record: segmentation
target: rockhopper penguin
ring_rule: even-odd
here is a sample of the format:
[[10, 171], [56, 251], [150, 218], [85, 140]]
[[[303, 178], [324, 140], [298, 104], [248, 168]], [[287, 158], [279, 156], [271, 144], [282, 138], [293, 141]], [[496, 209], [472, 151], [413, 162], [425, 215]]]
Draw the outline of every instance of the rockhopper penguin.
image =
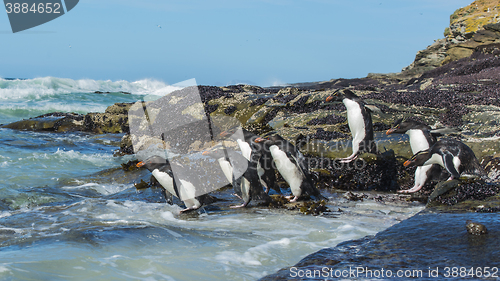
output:
[[236, 141], [243, 155], [247, 160], [256, 162], [257, 169], [260, 181], [265, 188], [265, 192], [269, 193], [270, 188], [276, 191], [276, 193], [281, 194], [280, 188], [276, 185], [276, 178], [275, 169], [271, 166], [272, 158], [268, 149], [261, 143], [254, 142], [259, 136], [252, 133], [247, 130], [240, 127], [235, 127], [231, 129], [223, 132], [220, 135], [224, 137], [228, 137], [233, 140]]
[[265, 143], [269, 150], [276, 168], [290, 186], [293, 196], [290, 202], [294, 202], [302, 196], [312, 196], [317, 198], [315, 199], [327, 199], [322, 196], [319, 190], [315, 187], [305, 162], [305, 157], [290, 143], [278, 135], [273, 135], [266, 138], [260, 137], [254, 140], [258, 143]]
[[224, 174], [229, 182], [233, 185], [236, 195], [243, 199], [244, 203], [241, 205], [230, 207], [233, 208], [246, 207], [249, 203], [251, 199], [270, 201], [272, 200], [264, 191], [261, 185], [257, 171], [256, 161], [249, 161], [238, 152], [228, 147], [216, 146], [209, 150], [204, 151], [203, 155], [212, 157], [217, 160]]
[[[445, 128], [433, 129], [429, 126], [421, 122], [410, 119], [397, 119], [394, 123], [392, 128], [386, 131], [387, 135], [395, 133], [406, 134], [409, 136], [409, 140], [412, 153], [415, 154], [420, 151], [428, 149], [438, 141], [436, 137], [446, 133], [457, 132], [451, 129]], [[428, 180], [435, 179], [439, 179], [443, 171], [440, 165], [436, 164], [431, 165], [417, 166], [414, 179], [414, 186], [408, 190], [400, 190], [397, 192], [406, 193], [413, 193], [418, 191], [425, 185]]]
[[365, 106], [364, 102], [356, 95], [351, 91], [347, 89], [342, 90], [338, 90], [326, 99], [327, 102], [334, 101], [342, 101], [346, 107], [347, 111], [347, 117], [349, 128], [353, 137], [352, 144], [353, 153], [349, 157], [340, 159], [342, 163], [347, 163], [356, 159], [360, 153], [365, 152], [376, 153], [376, 144], [374, 141], [373, 129], [372, 125], [371, 110]]
[[461, 142], [453, 139], [441, 139], [435, 143], [432, 147], [426, 150], [420, 151], [412, 156], [411, 158], [404, 163], [404, 167], [415, 166], [420, 166], [434, 164], [438, 164], [445, 168], [451, 176], [448, 180], [459, 178], [462, 173], [469, 173], [483, 176], [485, 173], [473, 152], [468, 146]]
[[[204, 194], [200, 196], [195, 196], [196, 192], [196, 187], [200, 185], [198, 178], [194, 175], [189, 175], [189, 172], [178, 175], [176, 172], [175, 178], [172, 169], [172, 165], [179, 165], [181, 164], [171, 163], [161, 156], [152, 156], [140, 162], [135, 166], [140, 167], [146, 167], [167, 192], [177, 197], [183, 201], [187, 208], [181, 210], [181, 213], [199, 208], [204, 204], [209, 204], [213, 202], [212, 197], [207, 194]], [[181, 171], [184, 167], [177, 167], [176, 171]], [[184, 169], [184, 170], [189, 171], [188, 169]]]

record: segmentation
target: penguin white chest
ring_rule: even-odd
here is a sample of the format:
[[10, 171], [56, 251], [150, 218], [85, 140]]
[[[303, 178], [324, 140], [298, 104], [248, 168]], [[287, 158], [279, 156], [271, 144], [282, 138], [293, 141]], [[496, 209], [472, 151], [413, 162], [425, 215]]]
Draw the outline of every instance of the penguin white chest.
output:
[[290, 160], [285, 152], [279, 149], [279, 147], [275, 145], [270, 146], [270, 151], [277, 168], [280, 173], [289, 185], [294, 196], [300, 196], [302, 192], [301, 186], [303, 179], [302, 173], [301, 173], [296, 165]]
[[198, 208], [202, 205], [201, 204], [195, 197], [196, 197], [196, 193], [195, 186], [190, 182], [181, 179], [178, 181], [182, 184], [179, 188], [180, 198], [185, 204], [187, 208], [191, 208], [193, 207]]
[[417, 130], [411, 129], [413, 130], [409, 130], [405, 133], [409, 136], [410, 146], [413, 154], [414, 154], [420, 151], [425, 150], [429, 148], [429, 144], [422, 130]]
[[152, 174], [161, 185], [170, 193], [176, 196], [178, 196], [174, 189], [172, 176], [171, 178], [167, 173], [159, 171], [160, 170], [156, 169], [152, 171]]
[[360, 104], [356, 102], [349, 99], [343, 99], [343, 102], [346, 107], [347, 111], [347, 115], [348, 123], [352, 136], [353, 134], [353, 139], [363, 139], [365, 134], [365, 124], [363, 115], [360, 106]]
[[222, 157], [222, 158], [217, 159], [218, 162], [225, 176], [229, 183], [232, 183], [233, 171], [233, 169], [229, 161]]
[[251, 159], [251, 154], [252, 150], [249, 144], [246, 142], [240, 139], [238, 139], [237, 142], [239, 146], [243, 156], [248, 160], [250, 161]]
[[453, 163], [456, 170], [456, 171], [460, 173], [459, 170], [460, 172], [459, 168], [461, 164], [461, 161], [458, 156], [455, 156], [453, 159]]

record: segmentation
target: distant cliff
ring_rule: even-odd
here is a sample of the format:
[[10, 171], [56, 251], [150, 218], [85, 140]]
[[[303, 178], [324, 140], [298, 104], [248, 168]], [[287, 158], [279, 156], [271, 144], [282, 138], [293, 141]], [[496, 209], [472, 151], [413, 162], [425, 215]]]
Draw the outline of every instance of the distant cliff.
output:
[[450, 26], [445, 29], [444, 34], [445, 38], [439, 39], [425, 49], [418, 52], [413, 63], [403, 69], [401, 74], [405, 76], [418, 76], [424, 72], [446, 64], [453, 61], [470, 56], [478, 46], [494, 43], [500, 43], [500, 1], [496, 0], [477, 0], [466, 6], [455, 11], [450, 17]]

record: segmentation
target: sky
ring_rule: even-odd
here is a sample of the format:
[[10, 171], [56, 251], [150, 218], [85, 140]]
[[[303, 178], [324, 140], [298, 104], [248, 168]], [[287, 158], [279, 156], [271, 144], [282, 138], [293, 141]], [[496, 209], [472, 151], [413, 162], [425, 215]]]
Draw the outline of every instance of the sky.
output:
[[193, 78], [201, 85], [226, 85], [240, 83], [265, 86], [304, 82], [325, 81], [338, 78], [359, 78], [371, 73], [384, 73], [397, 72], [413, 62], [416, 53], [443, 36], [444, 29], [449, 26], [449, 17], [456, 9], [469, 5], [473, 0], [214, 0], [80, 0], [77, 6], [62, 16], [42, 25], [13, 34], [6, 12], [0, 13], [0, 78], [32, 78], [49, 76], [74, 79], [117, 80], [135, 81], [143, 79], [152, 79], [171, 84]]

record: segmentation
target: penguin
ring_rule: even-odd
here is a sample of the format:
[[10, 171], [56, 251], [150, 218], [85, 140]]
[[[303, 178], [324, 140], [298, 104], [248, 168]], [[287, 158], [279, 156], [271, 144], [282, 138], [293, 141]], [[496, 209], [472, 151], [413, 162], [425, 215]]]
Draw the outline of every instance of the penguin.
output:
[[[135, 166], [140, 167], [146, 167], [152, 174], [155, 178], [168, 193], [174, 195], [182, 200], [186, 206], [186, 208], [180, 211], [182, 213], [200, 208], [204, 204], [208, 204], [213, 203], [213, 198], [207, 194], [204, 194], [200, 196], [195, 196], [196, 190], [196, 186], [200, 185], [198, 178], [194, 176], [189, 177], [189, 174], [180, 174], [176, 173], [175, 178], [171, 166], [176, 165], [176, 171], [182, 171], [180, 170], [190, 171], [180, 164], [170, 162], [160, 156], [152, 156], [140, 162]], [[178, 191], [180, 186], [180, 192]], [[165, 191], [164, 194], [166, 196]]]
[[470, 173], [484, 176], [485, 173], [474, 153], [468, 146], [461, 142], [456, 140], [447, 138], [439, 140], [428, 149], [416, 153], [408, 160], [404, 162], [404, 167], [416, 166], [420, 166], [434, 164], [438, 164], [445, 168], [451, 176], [447, 180], [458, 179], [462, 173]]
[[251, 199], [264, 200], [269, 203], [272, 199], [264, 191], [261, 186], [259, 177], [257, 171], [257, 161], [250, 161], [234, 150], [230, 148], [220, 146], [216, 146], [210, 150], [206, 150], [202, 154], [206, 156], [209, 156], [217, 160], [222, 170], [228, 181], [232, 184], [237, 196], [244, 200], [243, 205], [231, 206], [231, 208], [235, 208], [246, 207], [249, 203]]
[[[420, 151], [428, 149], [437, 142], [437, 137], [441, 133], [435, 133], [430, 126], [418, 121], [409, 119], [397, 119], [394, 123], [392, 128], [386, 131], [387, 136], [394, 133], [405, 134], [409, 135], [409, 140], [412, 153], [414, 154]], [[408, 190], [399, 190], [400, 193], [411, 193], [419, 191], [424, 186], [428, 180], [434, 179], [438, 179], [441, 174], [442, 170], [441, 166], [437, 164], [430, 165], [418, 166], [416, 167], [414, 179], [414, 186]]]
[[244, 157], [250, 161], [256, 161], [257, 169], [260, 181], [265, 188], [267, 195], [272, 188], [276, 193], [281, 194], [281, 190], [276, 183], [276, 173], [272, 163], [272, 158], [268, 149], [265, 145], [253, 141], [259, 137], [247, 130], [240, 127], [235, 127], [231, 129], [223, 132], [220, 135], [224, 137], [228, 137], [236, 141]]
[[376, 144], [374, 140], [373, 128], [372, 124], [371, 111], [358, 96], [348, 89], [334, 91], [333, 95], [329, 96], [326, 100], [328, 102], [333, 101], [342, 101], [347, 109], [347, 117], [349, 128], [353, 137], [352, 145], [353, 153], [348, 157], [340, 159], [342, 163], [348, 163], [356, 159], [360, 153], [365, 152], [376, 153]]
[[277, 170], [278, 170], [290, 187], [294, 198], [289, 201], [294, 202], [302, 196], [313, 196], [319, 199], [326, 199], [314, 185], [311, 177], [305, 163], [305, 157], [290, 143], [277, 134], [266, 138], [260, 137], [254, 140], [256, 143], [265, 143], [268, 147]]

